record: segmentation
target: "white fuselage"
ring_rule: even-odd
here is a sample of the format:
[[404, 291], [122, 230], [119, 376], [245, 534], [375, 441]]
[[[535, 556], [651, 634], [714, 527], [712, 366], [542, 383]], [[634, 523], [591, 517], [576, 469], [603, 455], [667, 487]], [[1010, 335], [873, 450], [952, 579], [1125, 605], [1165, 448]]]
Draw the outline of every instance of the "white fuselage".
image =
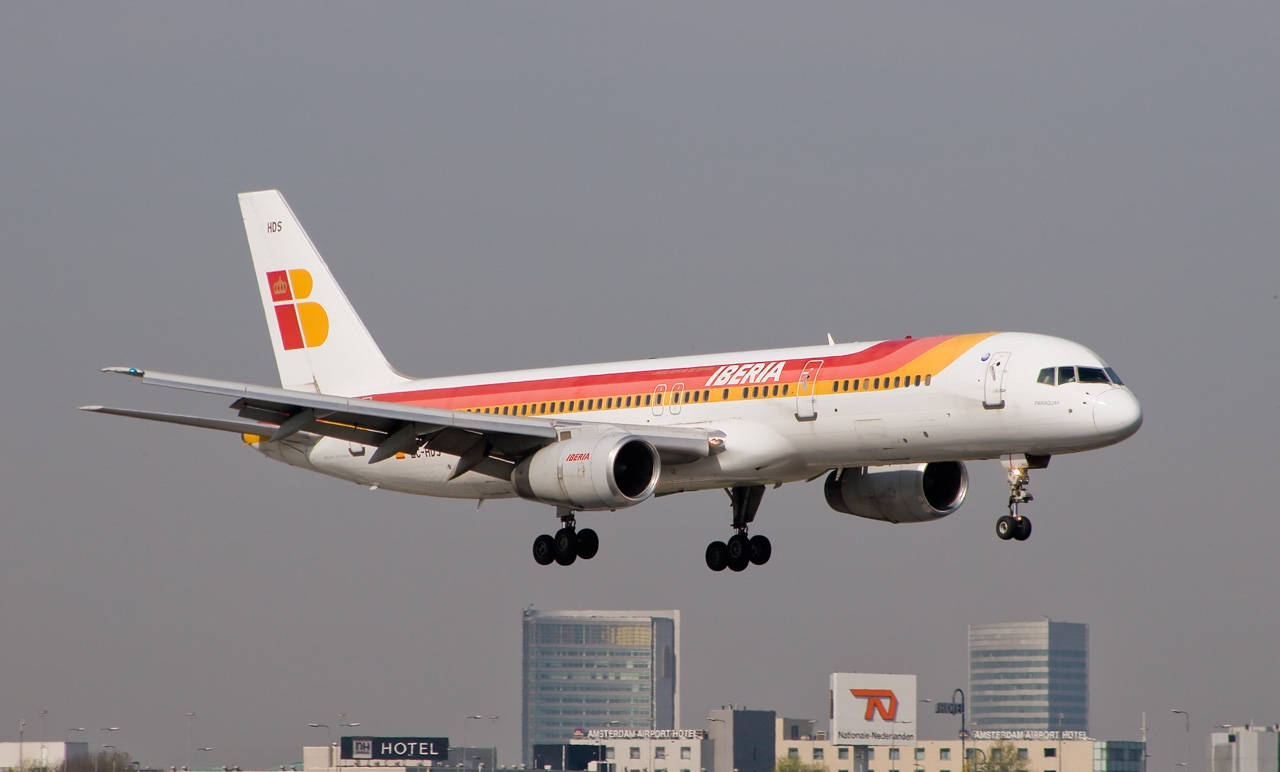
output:
[[[1044, 383], [1037, 379], [1047, 368], [1105, 368], [1105, 363], [1088, 348], [1064, 339], [1038, 334], [1006, 332], [912, 340], [846, 344], [646, 360], [411, 381], [372, 398], [479, 412], [549, 416], [569, 422], [702, 427], [723, 435], [723, 451], [689, 463], [662, 465], [657, 493], [803, 480], [835, 468], [993, 458], [1008, 454], [1046, 456], [1103, 447], [1133, 434], [1141, 423], [1141, 410], [1133, 393], [1114, 378], [1091, 382]], [[430, 496], [483, 499], [515, 496], [510, 482], [471, 471], [449, 480], [458, 457], [425, 449], [370, 465], [366, 446], [328, 437], [253, 443], [261, 452], [278, 460], [365, 485]]]

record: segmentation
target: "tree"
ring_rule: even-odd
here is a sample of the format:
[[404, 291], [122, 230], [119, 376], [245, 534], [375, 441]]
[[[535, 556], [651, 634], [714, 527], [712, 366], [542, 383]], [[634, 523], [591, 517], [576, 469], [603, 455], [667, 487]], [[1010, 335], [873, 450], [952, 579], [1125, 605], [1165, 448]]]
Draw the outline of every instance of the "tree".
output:
[[774, 772], [827, 772], [826, 765], [815, 763], [807, 763], [796, 757], [788, 757], [779, 757], [775, 763]]
[[980, 765], [982, 772], [1029, 772], [1028, 759], [1021, 758], [1017, 747], [1011, 741], [1003, 740], [998, 743], [989, 747], [986, 752], [987, 756], [986, 762]]

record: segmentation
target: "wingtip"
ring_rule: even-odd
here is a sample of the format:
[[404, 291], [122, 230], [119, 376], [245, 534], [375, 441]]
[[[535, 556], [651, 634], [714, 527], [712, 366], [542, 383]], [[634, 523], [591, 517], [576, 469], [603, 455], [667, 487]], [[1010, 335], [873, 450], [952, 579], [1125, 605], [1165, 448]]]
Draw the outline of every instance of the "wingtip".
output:
[[78, 410], [92, 412], [102, 412], [106, 407], [102, 405], [82, 405], [77, 408]]
[[135, 377], [142, 377], [146, 374], [144, 370], [135, 367], [109, 366], [101, 369], [101, 372], [108, 373], [129, 375]]

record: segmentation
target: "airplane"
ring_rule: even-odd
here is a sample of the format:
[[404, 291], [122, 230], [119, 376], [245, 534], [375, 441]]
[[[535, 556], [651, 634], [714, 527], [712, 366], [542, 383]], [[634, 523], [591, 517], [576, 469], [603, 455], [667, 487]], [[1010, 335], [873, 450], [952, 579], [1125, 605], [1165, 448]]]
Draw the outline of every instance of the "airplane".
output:
[[729, 492], [732, 536], [709, 543], [704, 556], [710, 570], [739, 572], [770, 560], [773, 545], [763, 534], [750, 534], [766, 486], [824, 478], [825, 501], [838, 513], [894, 523], [930, 522], [954, 513], [965, 500], [969, 483], [965, 461], [999, 459], [1008, 477], [1008, 511], [995, 522], [998, 539], [1026, 541], [1032, 524], [1019, 507], [1031, 501], [1030, 471], [1046, 468], [1053, 455], [1099, 449], [1134, 435], [1143, 421], [1140, 403], [1113, 368], [1087, 347], [1063, 338], [1024, 332], [990, 332], [837, 344], [829, 334], [826, 345], [627, 361], [426, 379], [409, 379], [389, 364], [279, 190], [240, 193], [239, 202], [281, 384], [273, 387], [125, 367], [103, 368], [154, 385], [227, 397], [238, 418], [217, 418], [92, 405], [88, 411], [238, 433], [246, 444], [273, 460], [374, 488], [438, 497], [484, 500], [516, 497], [553, 506], [561, 527], [533, 541], [536, 563], [567, 565], [596, 556], [600, 539], [592, 528], [576, 529], [577, 513], [631, 508], [655, 496], [717, 488]]

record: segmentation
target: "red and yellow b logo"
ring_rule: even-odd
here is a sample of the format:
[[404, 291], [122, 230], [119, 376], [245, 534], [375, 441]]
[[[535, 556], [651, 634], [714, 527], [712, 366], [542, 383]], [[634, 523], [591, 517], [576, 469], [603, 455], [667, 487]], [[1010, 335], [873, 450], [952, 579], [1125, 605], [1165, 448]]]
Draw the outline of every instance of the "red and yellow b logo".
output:
[[293, 302], [304, 300], [310, 296], [314, 284], [310, 273], [304, 269], [291, 269], [287, 271], [273, 271], [265, 274], [275, 311], [284, 349], [291, 350], [307, 347], [318, 347], [326, 341], [329, 328], [329, 321], [323, 306], [315, 302]]

